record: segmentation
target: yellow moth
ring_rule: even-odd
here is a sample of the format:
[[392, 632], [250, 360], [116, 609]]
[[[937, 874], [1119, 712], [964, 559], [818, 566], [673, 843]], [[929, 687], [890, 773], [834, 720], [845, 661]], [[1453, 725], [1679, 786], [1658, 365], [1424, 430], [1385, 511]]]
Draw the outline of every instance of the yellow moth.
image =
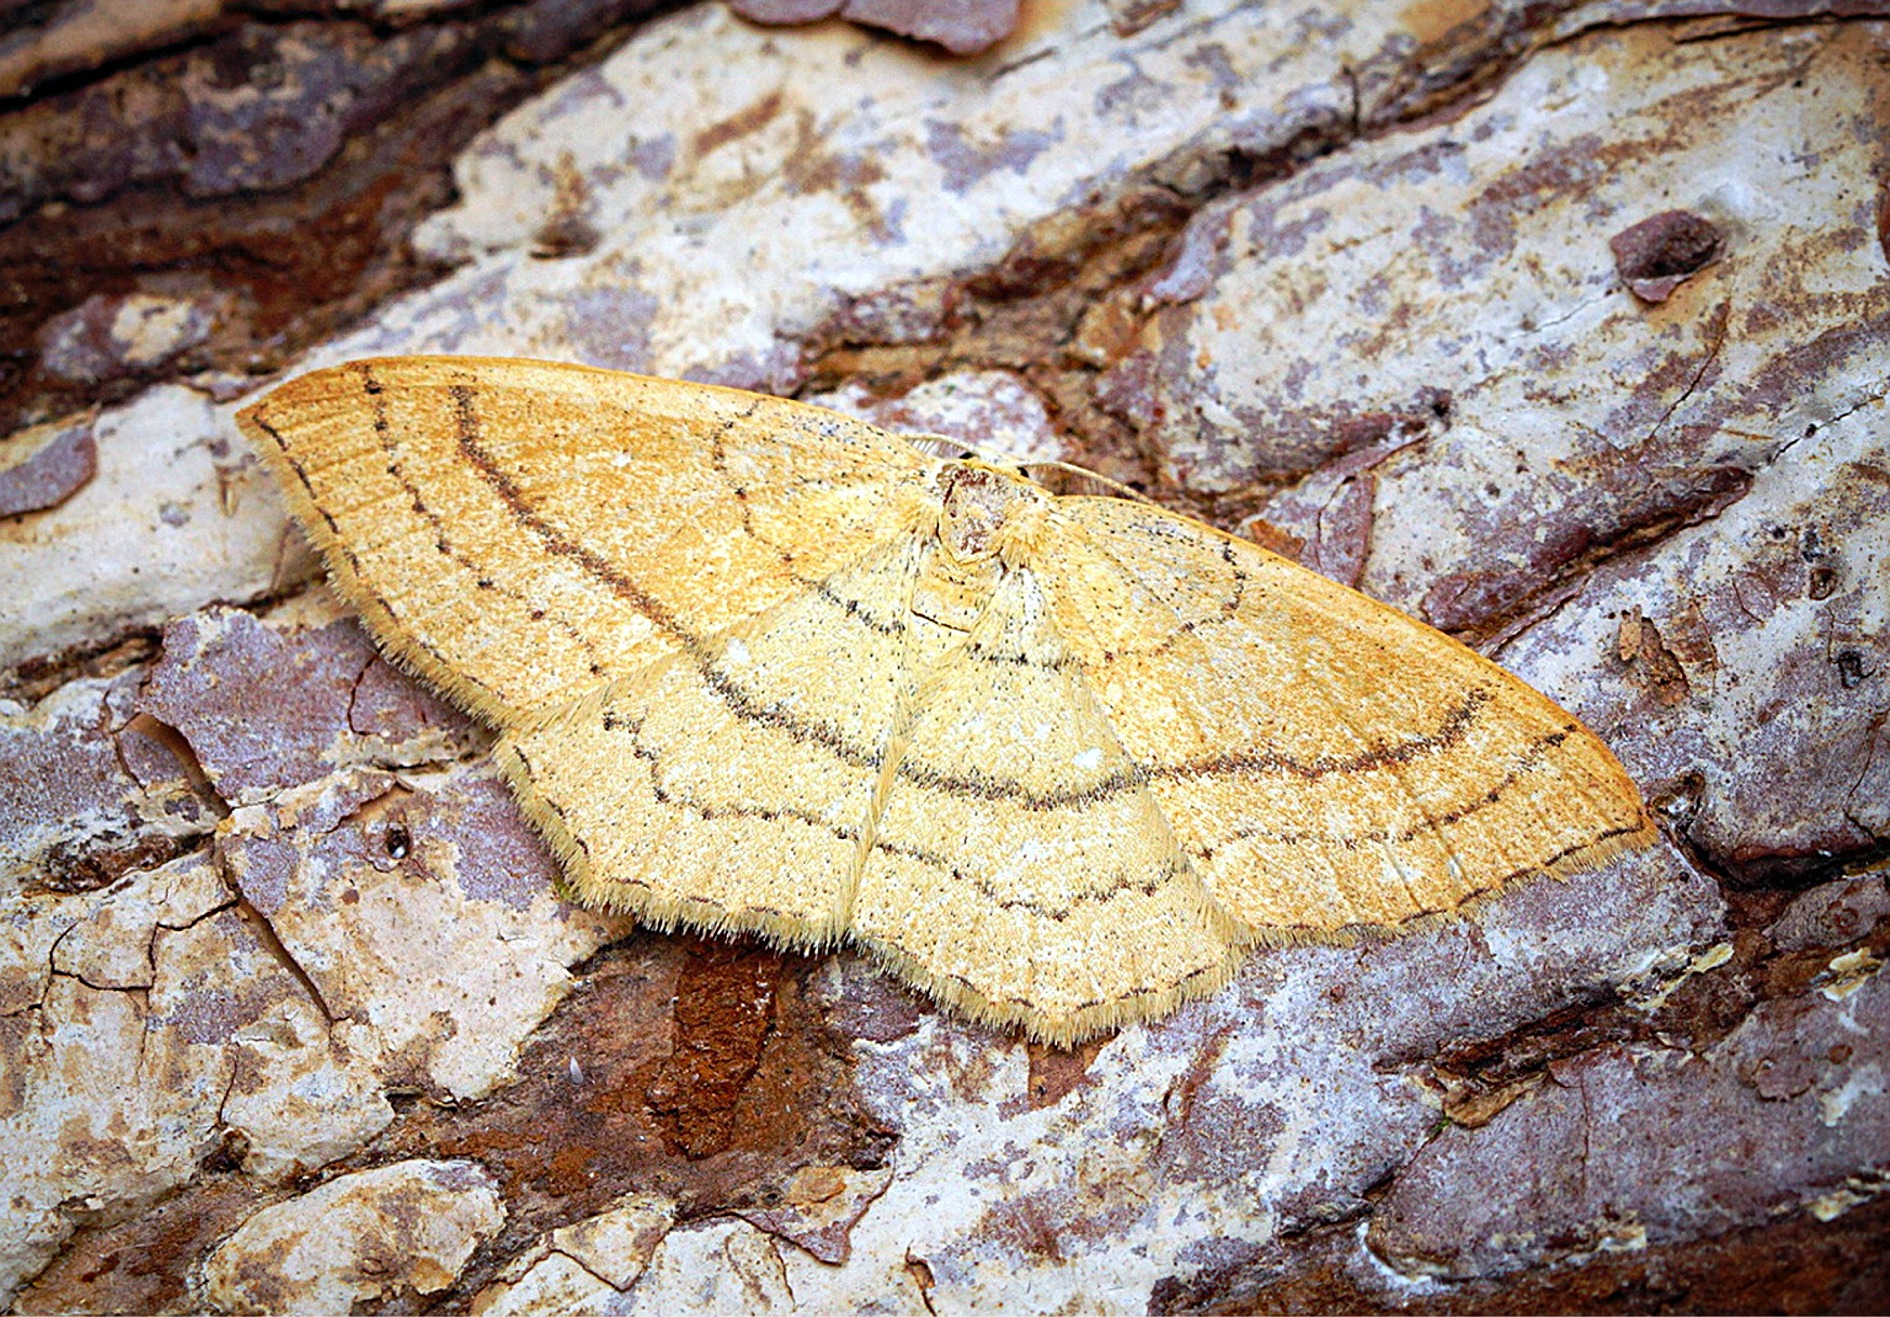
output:
[[942, 1003], [1057, 1044], [1167, 1011], [1224, 983], [1253, 945], [1397, 930], [1534, 874], [1589, 866], [1654, 836], [1636, 788], [1602, 742], [1550, 701], [1458, 642], [1292, 563], [1192, 520], [1123, 498], [1053, 495], [1015, 470], [977, 460], [945, 460], [865, 423], [791, 400], [575, 366], [502, 359], [407, 357], [355, 362], [291, 380], [240, 414], [334, 578], [385, 649], [499, 731], [497, 756], [525, 811], [561, 858], [576, 898], [663, 927], [753, 931], [785, 947], [855, 943]]

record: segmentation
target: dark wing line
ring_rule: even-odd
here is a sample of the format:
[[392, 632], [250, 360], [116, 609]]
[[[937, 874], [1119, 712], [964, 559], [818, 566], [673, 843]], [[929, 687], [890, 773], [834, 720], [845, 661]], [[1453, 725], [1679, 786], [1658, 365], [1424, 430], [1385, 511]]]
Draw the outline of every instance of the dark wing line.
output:
[[1168, 864], [1159, 875], [1139, 882], [1122, 873], [1118, 881], [1105, 888], [1077, 893], [1061, 907], [1004, 895], [984, 877], [972, 877], [942, 856], [919, 848], [877, 841], [872, 849], [913, 860], [947, 874], [956, 881], [974, 885], [991, 903], [1007, 909], [1022, 909], [1056, 922], [1064, 922], [1077, 907], [1088, 904], [1109, 904], [1119, 896], [1132, 892], [1151, 895], [1187, 871], [1186, 862]]
[[[1354, 774], [1380, 767], [1388, 768], [1400, 794], [1406, 798], [1419, 817], [1428, 821], [1429, 831], [1445, 854], [1455, 863], [1455, 852], [1428, 809], [1406, 781], [1399, 767], [1419, 753], [1443, 750], [1460, 741], [1489, 695], [1476, 687], [1461, 705], [1452, 710], [1438, 730], [1396, 745], [1374, 746], [1347, 717], [1342, 704], [1305, 664], [1301, 665], [1301, 678], [1318, 691], [1332, 718], [1350, 731], [1366, 748], [1342, 760], [1327, 756], [1306, 765], [1274, 752], [1248, 750], [1189, 765], [1151, 767], [1150, 771], [1173, 780], [1181, 776], [1215, 776], [1256, 771], [1288, 772], [1305, 780], [1315, 780], [1333, 773]], [[1387, 854], [1412, 906], [1424, 907], [1411, 888], [1403, 863]], [[1236, 571], [1237, 579], [1245, 579], [1234, 556], [1234, 540], [1222, 536], [1220, 555]], [[1127, 572], [1128, 568], [1100, 536], [1090, 535], [1090, 542]], [[1180, 616], [1166, 600], [1161, 603], [1180, 623]]]
[[858, 598], [840, 593], [831, 586], [830, 578], [813, 583], [812, 590], [816, 597], [836, 607], [868, 628], [883, 635], [903, 634], [907, 629], [906, 623], [901, 619], [887, 620], [876, 615]]
[[[523, 491], [484, 444], [483, 425], [477, 409], [477, 390], [468, 383], [448, 386], [455, 410], [458, 443], [461, 453], [506, 506], [516, 523], [533, 534], [548, 551], [576, 565], [586, 574], [631, 605], [690, 652], [698, 652], [704, 637], [683, 626], [670, 609], [627, 572], [566, 535]], [[794, 568], [791, 550], [758, 533], [752, 525], [744, 490], [725, 471], [724, 436], [737, 425], [751, 417], [761, 404], [757, 401], [724, 423], [723, 430], [712, 438], [711, 463], [740, 506], [743, 531], [751, 540], [772, 550], [780, 559], [790, 579], [810, 589], [819, 588], [826, 578], [811, 577]], [[896, 473], [888, 471], [857, 483], [894, 485]], [[682, 534], [687, 528], [679, 525], [669, 538]], [[817, 481], [825, 488], [833, 482]]]
[[[1448, 749], [1462, 741], [1481, 707], [1489, 701], [1489, 691], [1474, 687], [1460, 704], [1450, 712], [1436, 730], [1388, 746], [1370, 746], [1348, 757], [1323, 756], [1311, 761], [1300, 761], [1274, 752], [1260, 753], [1245, 751], [1177, 765], [1151, 765], [1146, 769], [1151, 777], [1170, 780], [1185, 777], [1234, 775], [1252, 773], [1279, 773], [1313, 780], [1333, 774], [1350, 775], [1406, 763], [1421, 754]], [[1327, 703], [1337, 703], [1328, 696]]]
[[[726, 420], [709, 441], [711, 465], [724, 482], [739, 507], [742, 530], [755, 542], [775, 551], [794, 580], [810, 586], [817, 582], [794, 567], [793, 546], [775, 541], [754, 527], [748, 496], [758, 487], [742, 485], [728, 472], [726, 438], [742, 421], [750, 420], [765, 402], [790, 402], [764, 395], [751, 399], [739, 413]], [[899, 471], [884, 457], [868, 451], [857, 454], [841, 479], [833, 471], [806, 479], [805, 485], [823, 490], [858, 486], [895, 485], [902, 476], [910, 480], [916, 473]], [[831, 418], [813, 404], [794, 404], [817, 414], [790, 418], [791, 423], [803, 421], [820, 427], [820, 436], [851, 450], [857, 447], [857, 439], [839, 436], [837, 422], [850, 420], [835, 413]], [[649, 547], [652, 554], [661, 552], [691, 527], [681, 523]], [[864, 422], [856, 423], [895, 446], [910, 448], [900, 437], [880, 431]], [[627, 417], [633, 413], [620, 405], [617, 410]], [[715, 386], [702, 386], [718, 392], [732, 392]], [[772, 483], [759, 488], [776, 489]], [[875, 461], [884, 465], [875, 470]]]
[[[758, 399], [741, 410], [730, 415], [712, 437], [710, 443], [711, 466], [737, 499], [742, 530], [752, 539], [760, 540], [753, 526], [751, 512], [747, 502], [747, 490], [728, 472], [724, 441], [737, 425], [753, 417], [761, 404]], [[771, 546], [784, 553], [780, 546]]]
[[1415, 921], [1456, 909], [1477, 898], [1502, 891], [1523, 878], [1553, 871], [1564, 862], [1592, 850], [1604, 850], [1616, 839], [1642, 833], [1642, 826], [1624, 826], [1611, 829], [1590, 840], [1575, 843], [1542, 860], [1515, 869], [1459, 901], [1458, 906], [1422, 908], [1398, 924], [1387, 925], [1361, 922], [1348, 926], [1347, 931], [1338, 933], [1325, 926], [1309, 924], [1288, 924], [1268, 925], [1267, 933], [1303, 936], [1315, 943], [1332, 943], [1352, 932], [1394, 931]]
[[[855, 840], [858, 833], [792, 807], [740, 806], [708, 806], [671, 790], [659, 779], [662, 757], [641, 741], [641, 721], [606, 717], [605, 729], [624, 732], [629, 736], [632, 756], [651, 765], [652, 798], [668, 810], [707, 821], [723, 818], [754, 818], [769, 822], [790, 819], [825, 830], [844, 842]], [[656, 886], [644, 878], [615, 873], [607, 877], [598, 871], [588, 844], [562, 808], [540, 789], [532, 795], [556, 817], [564, 833], [582, 853], [593, 882], [639, 888], [655, 897]], [[527, 777], [535, 783], [541, 774], [521, 747], [509, 740], [504, 745], [517, 758]], [[800, 922], [796, 915], [768, 905], [754, 905], [741, 912], [744, 919], [756, 912], [792, 923]], [[699, 895], [672, 899], [721, 911], [726, 917], [733, 914], [724, 905]]]
[[399, 663], [414, 664], [414, 659], [400, 653], [401, 645], [410, 646], [441, 672], [484, 691], [495, 707], [505, 707], [509, 704], [495, 688], [449, 661], [421, 637], [416, 625], [403, 619], [386, 597], [368, 588], [368, 575], [334, 520], [317, 498], [306, 472], [280, 432], [255, 408], [246, 413], [249, 422], [271, 438], [288, 469], [294, 474], [309, 508], [321, 519], [326, 531], [318, 547], [325, 557], [342, 559], [348, 568], [345, 579], [353, 581], [362, 598], [355, 601], [357, 610], [367, 614], [377, 607], [389, 620], [394, 634], [385, 634], [369, 620], [369, 629], [384, 650], [390, 651]]
[[[1436, 731], [1391, 745], [1370, 746], [1345, 759], [1324, 756], [1307, 762], [1273, 752], [1258, 753], [1247, 751], [1174, 764], [1146, 763], [1140, 766], [1150, 779], [1174, 780], [1179, 778], [1273, 772], [1313, 780], [1335, 773], [1350, 774], [1407, 761], [1418, 753], [1448, 748], [1460, 741], [1489, 695], [1479, 687], [1445, 718]], [[1192, 634], [1195, 627], [1183, 620], [1172, 604], [1151, 589], [1148, 596], [1175, 619], [1176, 629], [1161, 645], [1172, 643], [1182, 631]], [[1114, 562], [1127, 578], [1140, 582], [1140, 577], [1128, 567], [1105, 540], [1091, 535], [1090, 546]], [[1223, 558], [1231, 549], [1231, 542], [1223, 547]], [[1337, 703], [1321, 689], [1329, 705]], [[1163, 646], [1158, 646], [1142, 653], [1154, 653]], [[1235, 598], [1244, 599], [1244, 589]]]
[[[1357, 835], [1352, 841], [1401, 843], [1413, 840], [1432, 825], [1444, 826], [1460, 822], [1497, 803], [1508, 788], [1542, 762], [1541, 751], [1559, 746], [1576, 728], [1566, 726], [1556, 732], [1545, 734], [1527, 743], [1503, 778], [1469, 804], [1434, 817], [1429, 824], [1396, 832], [1386, 829]], [[1283, 831], [1255, 825], [1236, 829], [1221, 844], [1252, 838], [1294, 843], [1306, 840], [1330, 840], [1329, 835], [1297, 831]], [[1204, 858], [1211, 858], [1217, 848], [1203, 846], [1190, 849]]]
[[467, 383], [448, 387], [454, 403], [459, 451], [512, 512], [516, 524], [534, 534], [549, 552], [577, 566], [687, 648], [694, 650], [700, 639], [676, 620], [667, 607], [603, 557], [568, 538], [531, 506], [521, 490], [482, 443], [483, 428], [476, 410], [476, 390]]
[[[1029, 810], [1053, 810], [1097, 801], [1122, 791], [1139, 788], [1147, 779], [1139, 769], [1119, 770], [1083, 787], [1042, 793], [1032, 791], [1017, 780], [980, 773], [952, 775], [915, 763], [907, 756], [894, 771], [901, 780], [957, 797], [1011, 801]], [[876, 769], [883, 765], [882, 748], [859, 745], [828, 723], [792, 714], [764, 701], [714, 666], [717, 657], [705, 645], [695, 659], [695, 668], [705, 688], [721, 699], [729, 711], [744, 721], [781, 730], [797, 743], [821, 745], [853, 767]], [[852, 614], [842, 614], [863, 627], [869, 624]]]
[[900, 779], [922, 788], [961, 798], [1009, 801], [1031, 812], [1052, 811], [1093, 804], [1122, 793], [1140, 789], [1148, 780], [1139, 768], [1131, 766], [1106, 775], [1086, 785], [1047, 792], [1034, 792], [1018, 781], [976, 771], [959, 776], [949, 775], [913, 762], [909, 756], [901, 762], [897, 771]]
[[606, 729], [624, 732], [629, 738], [633, 757], [650, 765], [654, 795], [658, 802], [689, 813], [706, 821], [722, 818], [754, 818], [766, 822], [790, 819], [808, 824], [829, 832], [838, 839], [848, 841], [857, 840], [857, 829], [832, 823], [811, 812], [788, 805], [708, 805], [672, 790], [662, 780], [663, 756], [642, 739], [642, 721], [635, 719], [606, 720]]
[[[961, 798], [1011, 801], [1030, 811], [1049, 811], [1091, 804], [1141, 787], [1151, 780], [1252, 772], [1278, 772], [1313, 780], [1335, 773], [1354, 773], [1406, 761], [1419, 753], [1442, 749], [1460, 740], [1482, 701], [1476, 691], [1436, 732], [1388, 747], [1368, 749], [1344, 760], [1327, 757], [1304, 763], [1281, 755], [1226, 757], [1184, 765], [1154, 766], [1132, 764], [1077, 787], [1038, 793], [1014, 778], [979, 771], [950, 775], [905, 756], [895, 771], [900, 780]], [[797, 742], [820, 744], [854, 767], [877, 768], [883, 763], [881, 748], [860, 745], [828, 723], [791, 714], [761, 699], [716, 667], [717, 655], [704, 643], [692, 645], [692, 657], [700, 679], [739, 719], [781, 730]], [[874, 625], [856, 610], [840, 609], [840, 615], [865, 628]], [[987, 662], [1015, 662], [1013, 656], [993, 652], [978, 657]]]
[[[564, 835], [582, 854], [586, 866], [595, 876], [595, 869], [589, 845], [580, 831], [572, 825], [571, 820], [562, 807], [541, 791], [534, 796], [558, 821]], [[501, 747], [515, 757], [529, 779], [536, 780], [540, 772], [516, 741], [506, 737], [501, 743]]]
[[487, 577], [483, 568], [451, 544], [446, 527], [407, 472], [386, 410], [385, 387], [374, 373], [372, 361], [351, 363], [348, 368], [369, 400], [374, 434], [386, 460], [386, 469], [409, 498], [412, 509], [433, 530], [436, 548], [446, 557], [462, 566], [472, 577], [478, 590], [506, 595], [522, 607], [534, 621], [548, 621], [566, 633], [589, 658], [588, 669], [595, 676], [604, 676], [595, 642], [565, 619], [538, 608], [517, 590]]

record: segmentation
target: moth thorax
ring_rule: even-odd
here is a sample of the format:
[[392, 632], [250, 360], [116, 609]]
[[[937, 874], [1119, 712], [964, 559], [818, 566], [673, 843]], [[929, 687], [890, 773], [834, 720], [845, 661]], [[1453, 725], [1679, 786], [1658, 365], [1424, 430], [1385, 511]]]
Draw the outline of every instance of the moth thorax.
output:
[[953, 463], [940, 476], [943, 499], [938, 536], [951, 556], [961, 561], [973, 561], [991, 557], [1001, 551], [1007, 543], [1031, 532], [1041, 521], [1048, 503], [1047, 496], [1027, 481], [983, 464]]

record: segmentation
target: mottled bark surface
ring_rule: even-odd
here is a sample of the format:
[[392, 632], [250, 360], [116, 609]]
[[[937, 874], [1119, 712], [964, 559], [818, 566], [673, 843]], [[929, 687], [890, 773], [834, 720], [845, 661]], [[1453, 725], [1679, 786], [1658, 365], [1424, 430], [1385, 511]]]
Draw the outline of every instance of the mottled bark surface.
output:
[[[614, 0], [329, 4], [72, 0], [0, 13], [0, 430], [0, 1295], [18, 1311], [730, 1311], [1880, 1310], [1890, 1305], [1890, 985], [1890, 239], [1890, 16], [1870, 0], [1223, 4], [764, 4], [663, 7]], [[1260, 951], [1227, 990], [1164, 1021], [1058, 1053], [939, 1015], [860, 960], [653, 934], [573, 908], [487, 759], [488, 734], [386, 663], [329, 595], [230, 413], [279, 371], [408, 350], [540, 355], [766, 389], [1109, 474], [1454, 631], [1577, 712], [1622, 756], [1662, 819], [1657, 848], [1384, 944]]]

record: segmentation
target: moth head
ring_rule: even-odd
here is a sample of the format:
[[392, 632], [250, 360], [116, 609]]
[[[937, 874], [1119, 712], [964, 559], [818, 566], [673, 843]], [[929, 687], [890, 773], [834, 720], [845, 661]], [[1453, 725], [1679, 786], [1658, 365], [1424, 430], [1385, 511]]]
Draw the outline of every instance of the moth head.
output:
[[1012, 472], [975, 460], [948, 463], [938, 477], [942, 503], [937, 534], [949, 555], [963, 563], [998, 557], [1008, 562], [1028, 557], [1042, 532], [1050, 504], [1050, 495], [1034, 483]]

